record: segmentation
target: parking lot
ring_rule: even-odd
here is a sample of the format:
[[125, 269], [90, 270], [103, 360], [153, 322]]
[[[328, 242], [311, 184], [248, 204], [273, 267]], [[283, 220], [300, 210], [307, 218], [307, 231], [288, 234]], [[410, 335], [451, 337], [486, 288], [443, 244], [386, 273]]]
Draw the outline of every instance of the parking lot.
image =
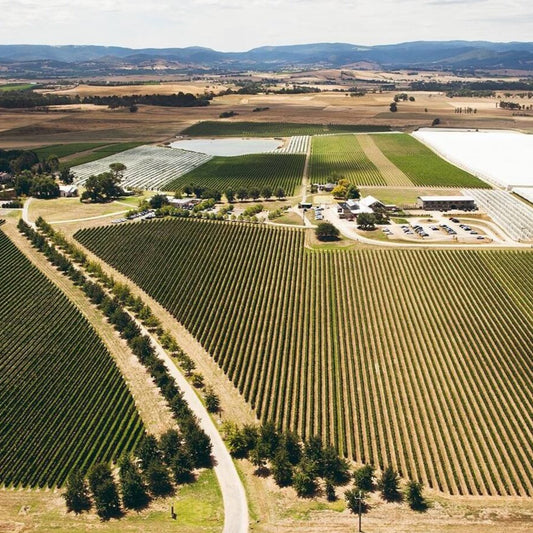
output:
[[391, 239], [397, 239], [409, 241], [447, 242], [476, 243], [483, 243], [492, 242], [492, 239], [487, 235], [482, 227], [471, 222], [467, 224], [462, 222], [459, 218], [451, 217], [444, 217], [437, 214], [429, 218], [425, 217], [415, 218], [410, 218], [401, 223], [396, 223], [392, 221], [390, 225], [382, 227], [382, 232]]

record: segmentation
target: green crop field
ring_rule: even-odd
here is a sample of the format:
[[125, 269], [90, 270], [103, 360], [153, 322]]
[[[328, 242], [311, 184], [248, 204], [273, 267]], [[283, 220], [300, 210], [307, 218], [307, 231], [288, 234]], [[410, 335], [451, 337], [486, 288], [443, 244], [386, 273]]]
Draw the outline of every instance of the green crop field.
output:
[[81, 152], [95, 149], [101, 147], [105, 146], [109, 143], [71, 143], [69, 144], [65, 144], [45, 146], [40, 148], [32, 149], [39, 157], [42, 160], [46, 160], [51, 155], [55, 155], [59, 158], [61, 158]]
[[143, 424], [137, 413], [133, 400], [113, 360], [94, 330], [69, 300], [30, 262], [0, 230], [0, 400], [0, 485], [40, 487], [61, 485], [75, 466], [85, 471], [96, 461], [115, 459], [124, 451], [132, 450], [144, 433]]
[[387, 185], [386, 181], [373, 163], [368, 159], [360, 145], [356, 135], [330, 135], [313, 137], [312, 141], [309, 174], [312, 183], [322, 183], [333, 182], [341, 176], [347, 179], [353, 184], [366, 186]]
[[141, 142], [123, 142], [125, 143], [120, 143], [105, 145], [101, 148], [98, 148], [92, 152], [78, 157], [68, 161], [68, 166], [73, 167], [107, 157], [145, 144]]
[[373, 139], [378, 147], [389, 160], [408, 176], [413, 183], [418, 186], [487, 188], [491, 186], [467, 172], [447, 162], [419, 141], [407, 134], [373, 135]]
[[287, 154], [251, 154], [242, 156], [228, 157], [215, 157], [193, 170], [165, 185], [165, 191], [178, 191], [187, 185], [194, 184], [221, 191], [231, 188], [236, 191], [240, 188], [249, 189], [253, 187], [261, 188], [267, 186], [274, 192], [281, 186], [287, 195], [292, 196], [297, 186], [301, 184], [305, 162], [305, 155]]
[[264, 137], [310, 135], [329, 133], [358, 132], [377, 132], [390, 131], [390, 126], [360, 125], [321, 124], [284, 123], [270, 122], [234, 122], [212, 121], [204, 121], [193, 125], [180, 132], [185, 135], [196, 136], [213, 136]]
[[30, 84], [12, 83], [13, 84], [8, 84], [0, 85], [0, 92], [20, 91], [34, 88], [35, 86], [34, 84]]
[[381, 466], [391, 465], [407, 476], [451, 494], [533, 495], [533, 283], [533, 253], [524, 251], [414, 250], [364, 250], [311, 251], [304, 248], [304, 230], [232, 223], [180, 219], [79, 230], [75, 238], [125, 274], [165, 306], [200, 341], [263, 419], [273, 420], [306, 436], [317, 433], [351, 458]]

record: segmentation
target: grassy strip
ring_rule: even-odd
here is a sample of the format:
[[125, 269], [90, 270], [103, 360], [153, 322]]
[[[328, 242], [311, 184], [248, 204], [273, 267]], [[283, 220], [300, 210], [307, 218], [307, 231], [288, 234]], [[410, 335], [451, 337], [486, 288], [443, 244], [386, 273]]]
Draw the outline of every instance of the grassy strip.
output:
[[204, 121], [193, 125], [182, 131], [182, 134], [193, 136], [243, 136], [256, 137], [310, 135], [332, 133], [355, 132], [376, 132], [391, 131], [390, 126], [360, 125], [324, 124], [313, 124], [270, 122], [238, 122]]
[[386, 157], [409, 177], [416, 186], [456, 187], [491, 188], [490, 185], [467, 172], [447, 162], [416, 139], [406, 134], [376, 135], [373, 140]]
[[40, 160], [46, 160], [51, 154], [61, 158], [72, 155], [77, 153], [96, 149], [107, 145], [108, 143], [88, 143], [75, 143], [54, 145], [39, 147], [41, 148], [32, 149], [38, 156]]

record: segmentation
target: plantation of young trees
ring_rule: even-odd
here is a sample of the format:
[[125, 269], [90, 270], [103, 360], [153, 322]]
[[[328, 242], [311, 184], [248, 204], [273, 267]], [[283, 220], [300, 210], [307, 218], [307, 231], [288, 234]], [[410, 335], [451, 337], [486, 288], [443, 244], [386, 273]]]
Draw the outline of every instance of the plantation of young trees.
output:
[[383, 469], [388, 465], [403, 476], [451, 494], [533, 495], [533, 395], [530, 385], [533, 379], [531, 332], [533, 328], [532, 252], [508, 251], [430, 250], [361, 250], [314, 252], [304, 249], [304, 230], [180, 219], [81, 230], [76, 239], [123, 272], [165, 306], [200, 341], [263, 419], [277, 422], [283, 430], [295, 430], [305, 439], [315, 435], [336, 446], [341, 454]]
[[63, 484], [70, 472], [75, 468], [85, 472], [94, 463], [118, 458], [120, 454], [134, 449], [144, 433], [144, 428], [135, 408], [134, 402], [118, 369], [96, 333], [82, 315], [56, 287], [28, 261], [9, 239], [0, 231], [0, 348], [0, 484], [8, 486], [52, 487]]

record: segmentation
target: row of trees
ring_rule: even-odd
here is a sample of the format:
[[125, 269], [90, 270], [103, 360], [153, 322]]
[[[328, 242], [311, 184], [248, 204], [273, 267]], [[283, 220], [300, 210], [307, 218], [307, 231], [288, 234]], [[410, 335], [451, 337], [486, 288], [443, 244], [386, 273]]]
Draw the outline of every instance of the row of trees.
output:
[[[68, 276], [77, 285], [82, 289], [90, 301], [100, 309], [120, 335], [126, 341], [132, 352], [147, 369], [155, 383], [159, 388], [177, 422], [180, 431], [172, 430], [159, 445], [152, 437], [147, 437], [140, 447], [138, 452], [142, 467], [150, 481], [153, 471], [156, 479], [162, 480], [160, 486], [167, 486], [163, 481], [169, 478], [168, 469], [169, 467], [175, 482], [191, 481], [193, 468], [211, 467], [211, 453], [212, 445], [210, 439], [200, 427], [196, 418], [185, 401], [181, 392], [164, 364], [157, 356], [149, 336], [143, 335], [138, 325], [125, 308], [126, 303], [136, 314], [146, 327], [158, 333], [163, 347], [173, 352], [190, 376], [195, 364], [181, 351], [172, 336], [162, 330], [159, 323], [150, 310], [139, 298], [133, 297], [127, 286], [114, 281], [102, 271], [100, 266], [89, 261], [83, 252], [71, 244], [40, 217], [36, 222], [39, 229], [49, 238], [68, 253], [77, 264], [82, 265], [97, 279], [103, 279], [111, 294], [108, 294], [100, 284], [87, 278], [78, 267], [40, 233], [34, 230], [23, 221], [19, 220], [19, 228], [37, 249], [44, 253], [51, 263]], [[163, 495], [164, 491], [157, 489], [155, 482], [149, 482], [153, 495]], [[98, 509], [98, 500], [95, 493], [95, 502]], [[169, 439], [173, 443], [171, 448], [168, 443]], [[157, 451], [161, 447], [161, 454]]]
[[78, 514], [91, 509], [94, 504], [97, 514], [104, 520], [120, 517], [123, 513], [122, 509], [140, 510], [146, 507], [152, 498], [169, 496], [174, 493], [176, 486], [194, 481], [194, 465], [189, 452], [185, 447], [182, 437], [176, 429], [170, 429], [157, 440], [152, 434], [144, 438], [133, 457], [125, 454], [118, 462], [119, 481], [118, 486], [108, 463], [97, 463], [90, 468], [85, 479], [80, 470], [73, 471], [68, 477], [64, 497], [68, 511]]
[[232, 203], [236, 200], [243, 201], [250, 199], [255, 201], [261, 198], [267, 201], [275, 197], [280, 200], [286, 197], [284, 189], [280, 187], [275, 190], [267, 186], [260, 188], [256, 187], [235, 189], [229, 188], [222, 192], [220, 191], [206, 188], [199, 185], [191, 184], [183, 187], [182, 192], [187, 196], [194, 196], [205, 199], [212, 198], [217, 202], [221, 200], [223, 193], [228, 202]]
[[303, 443], [296, 433], [279, 431], [273, 423], [268, 422], [261, 426], [247, 425], [240, 428], [234, 424], [226, 424], [224, 429], [227, 446], [233, 457], [249, 459], [255, 466], [257, 475], [265, 476], [272, 475], [277, 485], [281, 487], [293, 486], [299, 497], [311, 497], [319, 491], [319, 479], [325, 480], [326, 490], [335, 492], [334, 486], [345, 485], [350, 479], [349, 466], [348, 462], [339, 456], [334, 448], [328, 445], [324, 445], [319, 437], [312, 437]]
[[104, 105], [113, 108], [134, 106], [140, 104], [169, 107], [188, 107], [207, 106], [212, 98], [211, 94], [196, 95], [180, 92], [168, 95], [157, 94], [147, 95], [137, 95], [87, 96], [83, 97], [58, 95], [53, 93], [45, 94], [36, 93], [31, 90], [14, 90], [10, 91], [0, 92], [0, 108], [26, 108], [45, 107], [53, 105], [84, 104]]
[[423, 488], [422, 484], [416, 481], [411, 481], [407, 482], [404, 492], [400, 491], [400, 478], [398, 473], [391, 467], [386, 467], [379, 479], [376, 478], [374, 466], [369, 465], [366, 465], [356, 470], [353, 475], [354, 484], [352, 488], [345, 492], [345, 497], [348, 509], [355, 514], [359, 513], [359, 509], [364, 513], [368, 512], [370, 506], [367, 501], [369, 494], [378, 490], [383, 500], [390, 502], [400, 502], [405, 500], [412, 510], [423, 512], [428, 508], [428, 504], [423, 495]]

